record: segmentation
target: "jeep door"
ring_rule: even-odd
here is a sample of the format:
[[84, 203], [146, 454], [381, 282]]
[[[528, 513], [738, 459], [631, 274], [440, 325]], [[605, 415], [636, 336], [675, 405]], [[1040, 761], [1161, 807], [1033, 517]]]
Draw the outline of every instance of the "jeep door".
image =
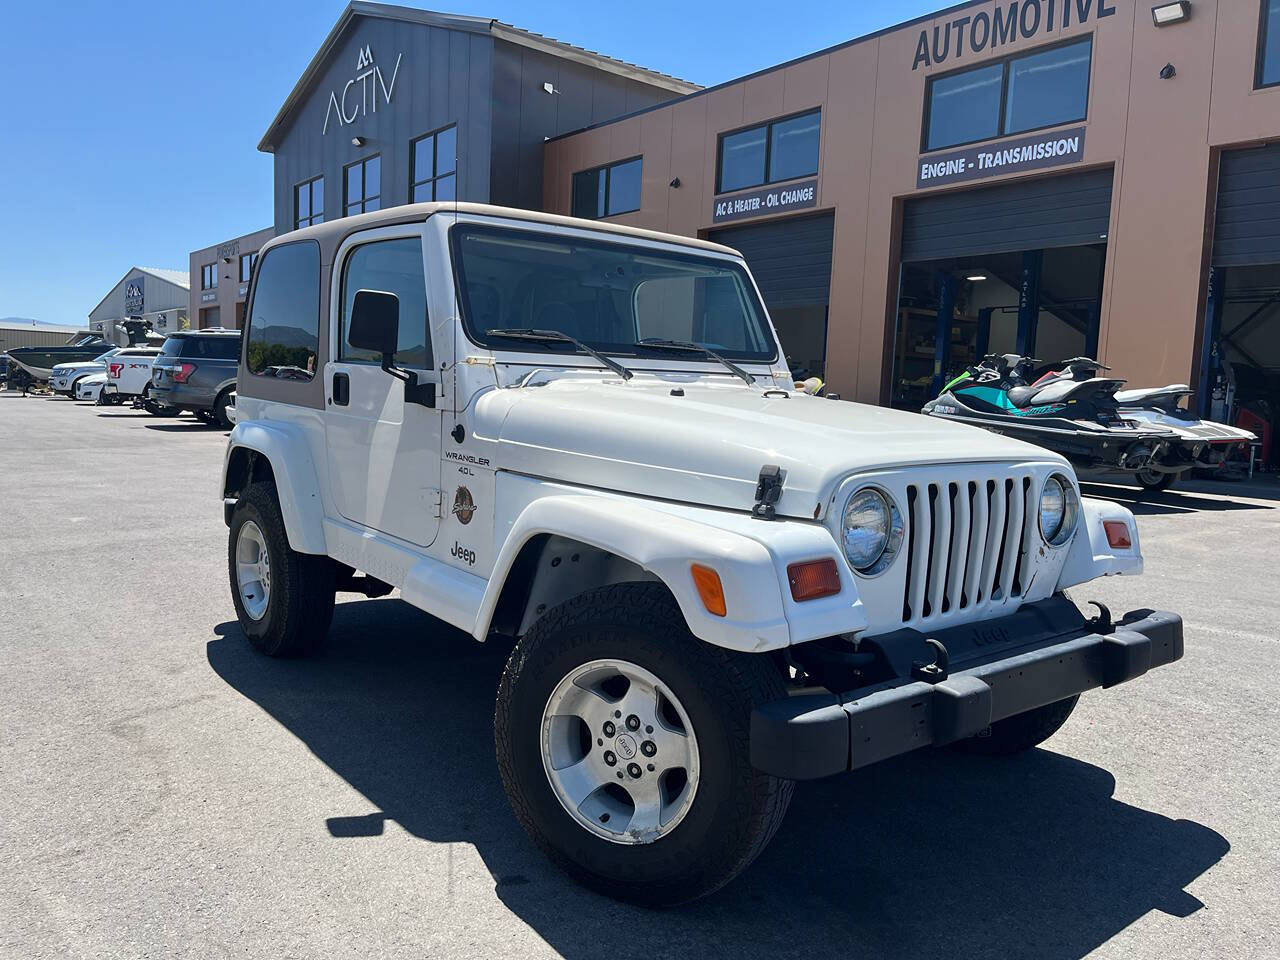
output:
[[393, 365], [417, 373], [420, 382], [440, 383], [430, 333], [422, 224], [407, 224], [363, 232], [348, 239], [339, 249], [332, 273], [330, 359], [326, 366], [326, 431], [329, 484], [334, 506], [346, 520], [423, 548], [432, 545], [439, 528], [441, 416], [436, 408], [405, 400], [405, 383], [381, 369], [379, 357], [351, 346], [346, 337], [355, 293], [362, 289], [393, 293], [399, 300], [399, 339]]

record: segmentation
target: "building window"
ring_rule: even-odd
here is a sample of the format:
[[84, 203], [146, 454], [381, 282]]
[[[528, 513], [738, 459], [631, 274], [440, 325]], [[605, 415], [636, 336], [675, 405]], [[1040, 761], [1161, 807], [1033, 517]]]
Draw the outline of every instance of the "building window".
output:
[[322, 175], [295, 186], [295, 229], [324, 222], [324, 179]]
[[750, 128], [720, 135], [719, 139], [717, 193], [723, 193], [817, 174], [818, 167], [820, 132], [820, 111], [815, 111], [776, 120]]
[[282, 380], [309, 381], [315, 375], [318, 351], [320, 280], [320, 247], [315, 241], [301, 241], [274, 247], [265, 256], [252, 297], [246, 356], [247, 365], [252, 373]]
[[1256, 86], [1265, 87], [1280, 84], [1280, 0], [1262, 0], [1256, 79]]
[[216, 289], [218, 278], [217, 263], [204, 264], [201, 268], [201, 290], [207, 290]]
[[446, 201], [457, 199], [456, 170], [457, 129], [455, 124], [417, 139], [411, 143], [411, 183], [410, 194], [411, 202]]
[[609, 165], [577, 172], [573, 175], [572, 216], [589, 219], [599, 219], [640, 210], [642, 161], [640, 156]]
[[1088, 37], [975, 68], [930, 79], [926, 94], [923, 150], [932, 151], [1084, 120], [1087, 114], [1092, 38]]
[[253, 269], [256, 264], [258, 257], [257, 252], [247, 254], [240, 255], [240, 283], [248, 283], [251, 278]]
[[376, 155], [352, 164], [345, 168], [344, 184], [344, 216], [376, 211], [380, 209], [380, 156]]

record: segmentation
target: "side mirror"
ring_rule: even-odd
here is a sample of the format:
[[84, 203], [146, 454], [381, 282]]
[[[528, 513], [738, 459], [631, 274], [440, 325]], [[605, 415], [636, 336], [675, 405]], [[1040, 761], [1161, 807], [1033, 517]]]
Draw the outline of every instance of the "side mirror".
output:
[[372, 351], [381, 357], [384, 368], [389, 365], [398, 345], [399, 302], [397, 296], [388, 292], [360, 289], [355, 295], [348, 330], [348, 341], [354, 348]]

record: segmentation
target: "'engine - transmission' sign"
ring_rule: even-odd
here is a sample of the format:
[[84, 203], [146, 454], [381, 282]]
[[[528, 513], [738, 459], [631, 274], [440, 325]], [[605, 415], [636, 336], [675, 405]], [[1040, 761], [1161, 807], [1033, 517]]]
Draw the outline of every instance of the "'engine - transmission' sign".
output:
[[1079, 162], [1083, 159], [1085, 127], [1071, 129], [966, 148], [951, 152], [921, 157], [918, 162], [917, 188], [928, 187]]

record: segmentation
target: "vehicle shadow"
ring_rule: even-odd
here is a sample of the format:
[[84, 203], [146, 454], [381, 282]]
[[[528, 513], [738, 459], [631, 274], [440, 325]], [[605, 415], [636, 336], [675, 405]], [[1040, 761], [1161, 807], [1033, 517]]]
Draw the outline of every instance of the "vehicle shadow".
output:
[[[145, 425], [147, 429], [165, 432], [176, 432], [180, 433], [193, 432], [211, 432], [222, 428], [196, 420], [189, 421], [150, 423]], [[224, 433], [230, 432], [223, 429]]]
[[1081, 490], [1084, 495], [1123, 503], [1136, 515], [1160, 515], [1251, 510], [1270, 510], [1275, 508], [1267, 504], [1250, 499], [1230, 499], [1227, 495], [1228, 491], [1211, 494], [1170, 491], [1150, 492], [1128, 487], [1082, 481]]
[[206, 651], [210, 665], [225, 682], [282, 724], [375, 808], [333, 810], [325, 825], [336, 843], [380, 834], [388, 818], [423, 840], [473, 844], [492, 875], [498, 897], [553, 948], [569, 958], [669, 956], [701, 952], [713, 956], [830, 956], [855, 950], [862, 956], [1079, 958], [1153, 909], [1184, 918], [1204, 906], [1184, 889], [1225, 855], [1231, 846], [1220, 834], [1196, 822], [1172, 819], [1117, 801], [1110, 772], [1042, 748], [1009, 760], [990, 760], [942, 750], [918, 752], [842, 778], [799, 784], [787, 822], [758, 862], [729, 887], [707, 900], [662, 914], [613, 902], [577, 887], [542, 858], [511, 816], [495, 767], [491, 734], [493, 696], [507, 652], [474, 640], [394, 599], [340, 603], [325, 649], [307, 661], [274, 661], [253, 653], [235, 621], [218, 625]]

